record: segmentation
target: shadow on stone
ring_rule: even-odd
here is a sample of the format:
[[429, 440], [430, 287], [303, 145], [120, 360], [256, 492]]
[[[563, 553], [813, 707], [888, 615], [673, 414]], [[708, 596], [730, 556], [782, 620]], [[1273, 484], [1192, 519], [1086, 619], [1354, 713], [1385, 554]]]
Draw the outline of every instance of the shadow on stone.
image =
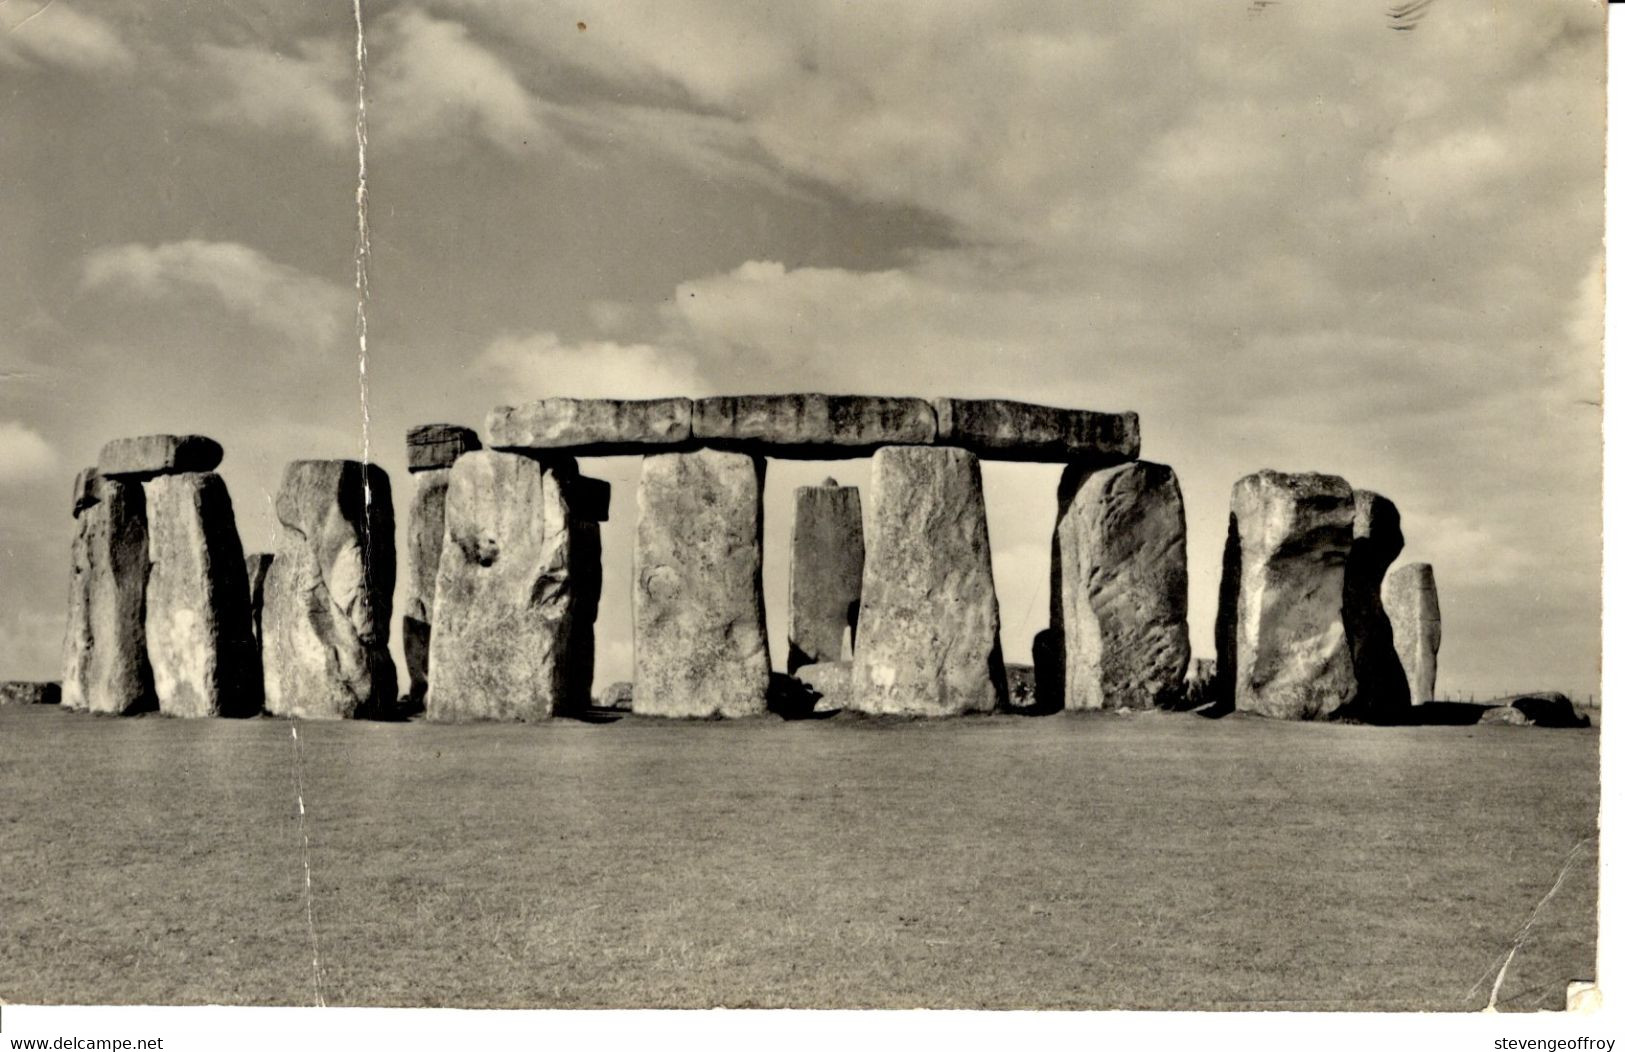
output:
[[822, 694], [811, 686], [793, 676], [777, 672], [772, 672], [767, 698], [767, 710], [785, 720], [827, 719], [837, 714], [837, 709], [818, 710], [817, 706]]

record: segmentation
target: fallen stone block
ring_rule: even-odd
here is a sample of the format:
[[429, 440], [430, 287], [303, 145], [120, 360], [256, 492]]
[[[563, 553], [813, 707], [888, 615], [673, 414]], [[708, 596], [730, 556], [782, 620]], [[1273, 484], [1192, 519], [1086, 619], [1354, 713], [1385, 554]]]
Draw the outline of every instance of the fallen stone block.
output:
[[492, 447], [509, 450], [542, 449], [566, 450], [583, 455], [604, 455], [645, 452], [650, 447], [682, 446], [690, 441], [692, 434], [692, 402], [686, 398], [668, 398], [638, 401], [593, 399], [549, 398], [516, 407], [502, 406], [492, 410], [486, 424]]
[[617, 681], [608, 685], [596, 698], [596, 707], [613, 711], [632, 712], [634, 685], [629, 681]]
[[426, 716], [435, 721], [500, 720], [532, 721], [549, 718], [568, 698], [575, 613], [571, 518], [559, 472], [527, 456], [497, 451], [480, 451], [464, 454], [452, 468], [445, 498], [445, 541], [439, 558], [431, 623]]
[[11, 705], [48, 705], [59, 704], [61, 700], [60, 683], [45, 681], [0, 681], [0, 706]]
[[141, 483], [93, 476], [88, 485], [95, 498], [83, 504], [75, 523], [69, 605], [65, 637], [61, 697], [64, 708], [113, 715], [124, 715], [150, 711], [157, 706], [149, 657], [145, 622], [149, 569], [149, 536], [145, 495]]
[[811, 712], [816, 714], [835, 713], [847, 709], [851, 704], [853, 685], [852, 663], [848, 661], [832, 661], [803, 665], [795, 671], [794, 678], [806, 686], [812, 696]]
[[1006, 701], [1004, 664], [999, 642], [999, 611], [994, 585], [978, 458], [965, 450], [922, 447], [888, 447], [876, 453], [865, 515], [868, 545], [854, 659], [853, 708], [867, 713], [936, 716], [992, 711]]
[[1484, 725], [1529, 726], [1534, 722], [1522, 711], [1511, 705], [1503, 706], [1489, 706], [1484, 708], [1478, 722]]
[[1165, 465], [1138, 461], [1096, 470], [1070, 464], [1062, 476], [1056, 532], [1059, 566], [1052, 566], [1051, 594], [1060, 595], [1060, 632], [1065, 645], [1064, 707], [1069, 710], [1173, 708], [1183, 697], [1183, 677], [1190, 660], [1185, 522], [1182, 494], [1173, 470]]
[[693, 405], [693, 438], [708, 445], [780, 457], [810, 456], [822, 460], [845, 456], [866, 456], [883, 445], [930, 444], [936, 436], [936, 417], [930, 402], [916, 398], [812, 394], [778, 394], [716, 397], [696, 400]]
[[793, 675], [802, 665], [850, 660], [860, 602], [865, 554], [861, 502], [858, 487], [842, 487], [829, 478], [822, 486], [799, 488], [795, 491], [789, 573], [789, 647], [787, 665]]
[[97, 469], [102, 476], [124, 476], [138, 480], [169, 474], [213, 471], [223, 459], [223, 450], [219, 443], [205, 436], [159, 434], [116, 439], [103, 446], [99, 455]]
[[433, 423], [412, 426], [406, 434], [408, 472], [419, 472], [450, 468], [457, 458], [464, 453], [481, 449], [481, 444], [477, 435], [472, 429], [452, 424]]
[[1392, 569], [1382, 584], [1382, 602], [1391, 622], [1395, 648], [1408, 684], [1408, 693], [1413, 704], [1421, 704], [1434, 699], [1437, 655], [1442, 637], [1441, 616], [1433, 569], [1429, 563], [1413, 563]]
[[936, 417], [936, 445], [964, 448], [985, 459], [1093, 464], [1097, 466], [1133, 460], [1139, 456], [1140, 434], [1137, 413], [1109, 413], [1044, 406], [1006, 400], [939, 398], [932, 401]]
[[704, 449], [691, 452], [651, 455], [644, 458], [638, 494], [638, 519], [634, 563], [635, 713], [671, 717], [739, 717], [764, 713], [771, 676], [761, 584], [761, 553], [763, 461], [741, 453]]
[[147, 645], [160, 713], [180, 717], [251, 716], [260, 712], [263, 694], [259, 650], [253, 635], [245, 557], [236, 527], [232, 504], [224, 480], [214, 473], [160, 475], [145, 482], [151, 559], [147, 588], [145, 626]]
[[387, 647], [395, 578], [394, 525], [390, 480], [381, 467], [352, 460], [300, 460], [287, 464], [275, 504], [281, 528], [278, 550], [265, 580], [262, 631], [266, 712], [309, 720], [388, 716], [396, 703], [396, 673]]
[[1226, 555], [1226, 573], [1234, 572], [1235, 579], [1221, 583], [1220, 624], [1233, 623], [1234, 635], [1220, 639], [1220, 667], [1234, 669], [1234, 710], [1287, 719], [1325, 719], [1342, 716], [1357, 691], [1352, 655], [1343, 619], [1344, 572], [1353, 542], [1355, 504], [1353, 491], [1343, 479], [1320, 474], [1261, 471], [1236, 482], [1232, 492], [1235, 553]]

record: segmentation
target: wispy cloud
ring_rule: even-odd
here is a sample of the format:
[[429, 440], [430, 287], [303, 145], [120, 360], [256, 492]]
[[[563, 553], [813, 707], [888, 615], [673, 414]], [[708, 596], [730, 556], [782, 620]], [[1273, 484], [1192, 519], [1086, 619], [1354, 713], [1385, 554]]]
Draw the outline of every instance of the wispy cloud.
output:
[[136, 66], [135, 55], [108, 21], [76, 10], [64, 2], [15, 0], [0, 7], [0, 63], [22, 68], [53, 67], [87, 75], [108, 72], [128, 72]]
[[0, 487], [35, 481], [49, 477], [58, 467], [60, 458], [50, 443], [35, 430], [15, 420], [0, 420]]

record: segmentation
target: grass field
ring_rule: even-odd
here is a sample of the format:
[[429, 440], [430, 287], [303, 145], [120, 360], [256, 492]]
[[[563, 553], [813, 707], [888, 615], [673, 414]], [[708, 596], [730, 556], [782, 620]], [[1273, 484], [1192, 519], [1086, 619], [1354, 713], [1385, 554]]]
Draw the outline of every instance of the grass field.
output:
[[1573, 851], [1574, 863], [1505, 973], [1501, 1008], [1561, 1007], [1565, 982], [1594, 974], [1598, 732], [1492, 727], [1378, 728], [1164, 714], [986, 718], [943, 721], [554, 722], [540, 726], [306, 723], [275, 721], [108, 719], [30, 707], [0, 709], [0, 997], [9, 1002], [304, 1004], [327, 1004], [571, 1007], [837, 1006], [1010, 1008], [1481, 1009], [1505, 954]]

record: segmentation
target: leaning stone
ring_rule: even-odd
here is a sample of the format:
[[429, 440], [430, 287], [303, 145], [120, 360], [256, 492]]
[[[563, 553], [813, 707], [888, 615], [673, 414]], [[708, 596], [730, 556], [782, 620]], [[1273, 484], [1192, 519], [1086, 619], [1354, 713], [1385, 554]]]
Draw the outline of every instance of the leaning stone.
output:
[[693, 437], [706, 444], [781, 457], [804, 455], [825, 459], [841, 456], [866, 456], [882, 445], [930, 444], [936, 436], [936, 417], [930, 402], [916, 398], [806, 394], [780, 394], [717, 397], [695, 400], [693, 410]]
[[806, 685], [814, 696], [813, 713], [831, 713], [843, 711], [850, 706], [853, 688], [852, 665], [851, 661], [832, 661], [803, 665], [794, 672], [795, 679]]
[[406, 536], [406, 574], [402, 629], [402, 643], [410, 685], [404, 708], [411, 713], [422, 712], [428, 688], [432, 614], [436, 581], [444, 535], [446, 494], [450, 479], [450, 468], [415, 472], [415, 489], [408, 510]]
[[445, 500], [445, 542], [439, 558], [433, 606], [428, 669], [427, 718], [438, 721], [547, 719], [568, 697], [575, 608], [571, 519], [558, 470], [526, 456], [496, 451], [479, 451], [463, 455], [452, 468]]
[[472, 429], [453, 424], [434, 423], [411, 426], [406, 439], [408, 472], [417, 472], [450, 468], [457, 458], [464, 453], [481, 449], [480, 439]]
[[249, 590], [251, 615], [255, 640], [263, 642], [262, 633], [265, 581], [274, 557], [272, 553], [257, 552], [246, 555], [245, 559]]
[[76, 524], [61, 696], [64, 708], [116, 715], [151, 711], [156, 705], [144, 614], [148, 602], [149, 536], [146, 499], [141, 483], [98, 477], [92, 484], [95, 500], [80, 511]]
[[501, 449], [565, 449], [585, 454], [637, 453], [649, 448], [687, 444], [691, 437], [692, 402], [687, 398], [669, 398], [641, 401], [561, 398], [548, 398], [517, 407], [502, 406], [492, 410], [486, 424], [492, 446]]
[[1056, 531], [1060, 560], [1058, 580], [1052, 580], [1052, 592], [1061, 595], [1061, 634], [1065, 644], [1064, 707], [1070, 710], [1172, 707], [1183, 697], [1182, 679], [1190, 660], [1185, 523], [1182, 495], [1175, 473], [1166, 465], [1137, 461], [1093, 471], [1070, 465], [1063, 474]]
[[1234, 670], [1234, 709], [1278, 718], [1323, 719], [1341, 715], [1356, 693], [1354, 665], [1342, 614], [1345, 568], [1353, 542], [1354, 493], [1344, 480], [1333, 476], [1262, 471], [1239, 480], [1233, 488], [1231, 509], [1236, 531], [1236, 580], [1221, 585], [1221, 625], [1225, 619], [1226, 592], [1233, 604], [1234, 636], [1218, 641], [1231, 652], [1219, 664]]
[[128, 476], [139, 480], [167, 474], [214, 471], [223, 458], [223, 448], [212, 439], [198, 435], [175, 435], [159, 434], [112, 440], [101, 448], [97, 469], [103, 476]]
[[1391, 621], [1395, 646], [1405, 674], [1412, 704], [1421, 704], [1434, 699], [1437, 655], [1442, 636], [1441, 617], [1433, 569], [1429, 563], [1414, 563], [1392, 569], [1382, 584], [1382, 603]]
[[995, 710], [1007, 696], [980, 470], [977, 458], [966, 450], [890, 446], [876, 453], [866, 514], [866, 557], [854, 660], [853, 708], [867, 713], [942, 716]]
[[738, 717], [764, 713], [771, 679], [761, 582], [763, 461], [740, 453], [706, 449], [644, 457], [638, 495], [638, 520], [634, 563], [635, 713], [671, 717]]
[[82, 511], [99, 501], [96, 484], [100, 475], [95, 467], [87, 467], [78, 472], [75, 478], [72, 511], [73, 516], [77, 518]]
[[857, 487], [842, 487], [829, 478], [822, 486], [798, 488], [795, 493], [789, 572], [789, 649], [787, 665], [792, 674], [803, 664], [849, 660], [851, 642], [856, 630], [865, 556], [861, 501]]
[[272, 714], [313, 720], [387, 715], [395, 703], [396, 674], [387, 646], [395, 578], [394, 525], [391, 487], [387, 474], [378, 466], [351, 460], [299, 460], [287, 464], [275, 504], [282, 528], [278, 549], [265, 582], [262, 639], [265, 662], [265, 709]]
[[1405, 671], [1395, 648], [1393, 629], [1381, 598], [1383, 577], [1405, 544], [1398, 508], [1386, 498], [1368, 490], [1355, 490], [1353, 538], [1344, 576], [1344, 619], [1358, 691], [1349, 715], [1377, 722], [1391, 721], [1411, 705]]
[[0, 706], [11, 705], [44, 705], [59, 704], [61, 699], [60, 683], [52, 682], [28, 681], [0, 681]]
[[1137, 458], [1140, 445], [1139, 421], [1136, 412], [1109, 413], [1044, 406], [1012, 401], [941, 398], [932, 400], [937, 422], [936, 445], [965, 448], [986, 459], [1063, 462], [1085, 462], [1096, 465], [1119, 463]]
[[224, 480], [214, 473], [200, 472], [157, 476], [145, 483], [152, 564], [147, 586], [145, 631], [160, 712], [176, 716], [252, 716], [261, 710], [262, 686], [259, 653], [253, 635], [245, 557], [238, 537], [232, 505]]

